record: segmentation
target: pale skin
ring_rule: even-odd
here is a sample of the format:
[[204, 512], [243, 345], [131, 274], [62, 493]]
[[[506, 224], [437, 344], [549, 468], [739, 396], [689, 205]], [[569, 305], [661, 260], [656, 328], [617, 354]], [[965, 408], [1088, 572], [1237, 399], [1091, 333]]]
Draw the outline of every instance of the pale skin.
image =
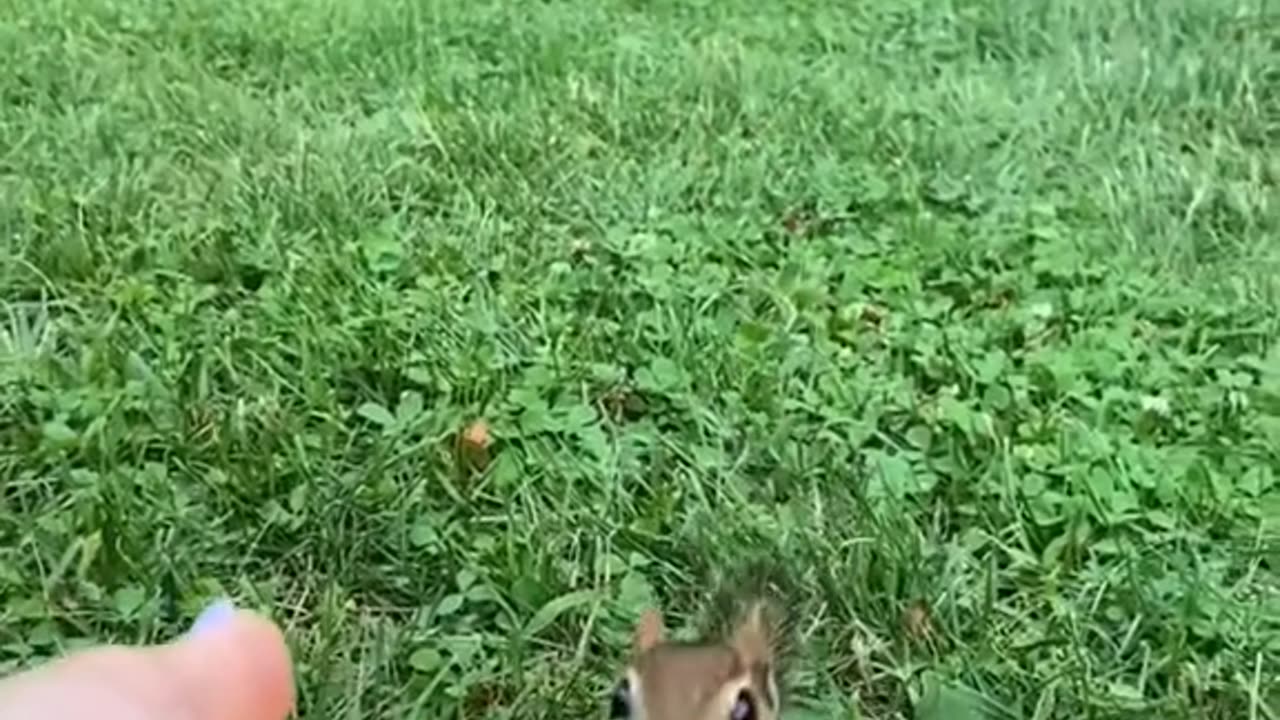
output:
[[7, 720], [70, 720], [90, 717], [102, 720], [285, 720], [293, 710], [294, 694], [291, 660], [281, 632], [275, 625], [256, 614], [222, 605], [204, 613], [191, 633], [170, 644], [145, 647], [106, 646], [81, 652], [0, 680], [0, 718]]

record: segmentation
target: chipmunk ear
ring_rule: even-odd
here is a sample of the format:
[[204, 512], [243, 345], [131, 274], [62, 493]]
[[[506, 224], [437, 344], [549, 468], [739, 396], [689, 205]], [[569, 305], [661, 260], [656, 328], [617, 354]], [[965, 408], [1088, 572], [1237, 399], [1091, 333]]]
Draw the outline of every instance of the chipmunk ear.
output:
[[[780, 703], [775, 654], [777, 639], [776, 618], [770, 616], [771, 607], [764, 601], [757, 601], [751, 605], [731, 635], [729, 643], [736, 655], [741, 668], [747, 672], [757, 700], [761, 700], [770, 711], [767, 717], [773, 717]], [[754, 717], [752, 707], [748, 706], [742, 712], [748, 713], [747, 717]], [[740, 705], [734, 705], [736, 713]]]
[[650, 609], [643, 613], [635, 629], [633, 640], [633, 649], [636, 654], [643, 653], [662, 642], [665, 633], [663, 621], [660, 613], [655, 609]]
[[730, 644], [746, 666], [771, 664], [773, 652], [773, 641], [770, 623], [766, 614], [767, 610], [766, 605], [763, 601], [758, 601], [749, 606], [742, 619], [732, 633]]

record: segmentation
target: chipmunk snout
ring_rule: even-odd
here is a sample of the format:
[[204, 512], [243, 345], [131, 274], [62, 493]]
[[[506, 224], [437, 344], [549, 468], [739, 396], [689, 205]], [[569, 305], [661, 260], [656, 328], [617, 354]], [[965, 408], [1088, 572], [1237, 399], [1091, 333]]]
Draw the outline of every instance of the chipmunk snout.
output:
[[[609, 717], [618, 720], [640, 720], [638, 713], [633, 707], [633, 695], [628, 681], [624, 680], [618, 684], [610, 695], [609, 706]], [[737, 695], [725, 720], [760, 720], [757, 711], [757, 704], [752, 692], [748, 689], [742, 689]]]

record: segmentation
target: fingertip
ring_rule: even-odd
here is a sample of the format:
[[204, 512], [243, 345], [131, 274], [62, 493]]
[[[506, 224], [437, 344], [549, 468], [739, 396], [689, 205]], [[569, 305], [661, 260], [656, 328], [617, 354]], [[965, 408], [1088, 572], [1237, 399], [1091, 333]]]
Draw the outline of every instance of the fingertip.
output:
[[140, 648], [107, 645], [78, 653], [15, 677], [0, 679], [0, 716], [8, 719], [68, 720], [81, 717], [162, 718], [169, 720], [285, 720], [294, 708], [295, 692], [290, 652], [280, 629], [267, 619], [253, 612], [216, 610], [215, 621], [201, 621], [198, 630], [169, 645]]
[[227, 625], [236, 616], [236, 609], [232, 601], [228, 599], [221, 599], [212, 603], [199, 614], [194, 622], [189, 634], [193, 636], [198, 636], [214, 632]]
[[213, 622], [203, 616], [187, 639], [174, 646], [175, 671], [179, 677], [185, 704], [194, 711], [192, 716], [200, 720], [284, 720], [294, 708], [295, 692], [290, 653], [283, 633], [277, 625], [257, 613], [243, 610], [217, 611]]

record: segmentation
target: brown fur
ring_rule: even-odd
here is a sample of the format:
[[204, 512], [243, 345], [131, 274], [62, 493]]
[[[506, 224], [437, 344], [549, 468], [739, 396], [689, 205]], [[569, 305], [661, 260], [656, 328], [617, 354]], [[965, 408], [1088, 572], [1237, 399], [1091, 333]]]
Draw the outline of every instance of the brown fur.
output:
[[661, 615], [655, 610], [646, 611], [637, 624], [633, 638], [633, 654], [624, 680], [631, 720], [731, 720], [734, 705], [742, 698], [749, 699], [755, 710], [754, 720], [776, 720], [779, 714], [772, 633], [763, 604], [757, 603], [749, 608], [726, 638], [717, 641], [689, 644], [666, 641]]

